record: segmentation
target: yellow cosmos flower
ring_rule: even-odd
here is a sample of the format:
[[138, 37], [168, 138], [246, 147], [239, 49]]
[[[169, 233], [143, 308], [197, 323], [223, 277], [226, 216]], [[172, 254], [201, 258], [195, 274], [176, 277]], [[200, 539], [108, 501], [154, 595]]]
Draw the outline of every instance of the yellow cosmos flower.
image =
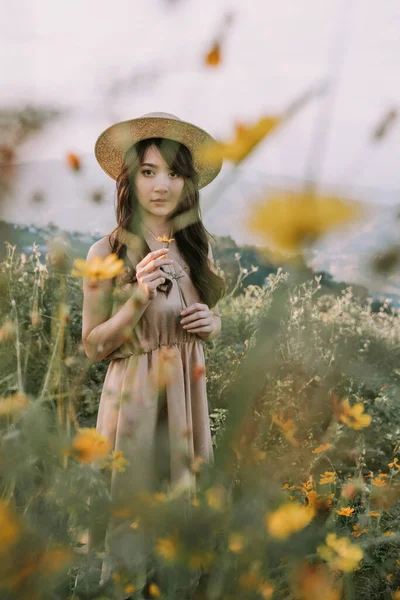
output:
[[193, 553], [189, 555], [189, 559], [188, 563], [190, 569], [194, 570], [198, 570], [202, 568], [206, 568], [210, 566], [214, 562], [215, 558], [215, 554], [211, 552], [205, 552], [203, 553]]
[[214, 487], [207, 490], [205, 494], [206, 500], [210, 507], [216, 510], [221, 510], [223, 506], [224, 498], [224, 488], [220, 487]]
[[372, 419], [371, 415], [364, 414], [364, 406], [362, 403], [358, 403], [352, 406], [351, 407], [347, 398], [341, 402], [340, 420], [355, 430], [359, 430], [363, 428], [368, 427], [371, 423]]
[[325, 471], [320, 477], [320, 482], [319, 480], [320, 485], [323, 485], [335, 482], [336, 476], [335, 472], [327, 471]]
[[176, 560], [178, 554], [179, 546], [179, 542], [177, 536], [173, 534], [173, 536], [158, 539], [155, 546], [156, 553], [160, 556], [166, 561], [171, 562]]
[[267, 530], [271, 536], [280, 539], [284, 539], [288, 537], [292, 534], [303, 529], [310, 523], [314, 516], [316, 511], [312, 506], [306, 506], [302, 505], [297, 502], [290, 502], [284, 504], [272, 513], [267, 513], [264, 518], [264, 520]]
[[391, 468], [395, 468], [399, 470], [400, 470], [400, 465], [396, 456], [393, 461], [393, 462], [388, 463], [388, 466]]
[[336, 510], [336, 513], [341, 516], [351, 517], [355, 510], [356, 509], [349, 507], [344, 507], [339, 510]]
[[282, 118], [278, 116], [267, 116], [261, 118], [253, 125], [237, 124], [235, 128], [235, 137], [231, 141], [208, 144], [204, 144], [201, 150], [202, 157], [205, 162], [218, 162], [223, 159], [231, 160], [236, 166], [247, 157], [263, 139], [271, 133], [281, 122]]
[[383, 533], [383, 536], [390, 537], [392, 537], [396, 535], [396, 533], [391, 531], [387, 531]]
[[151, 583], [149, 587], [149, 593], [150, 597], [159, 597], [161, 596], [161, 592], [159, 587], [155, 583]]
[[0, 399], [0, 416], [12, 416], [18, 414], [22, 410], [30, 405], [30, 402], [24, 393], [17, 392], [11, 395]]
[[234, 553], [239, 553], [243, 550], [245, 543], [245, 539], [243, 535], [241, 534], [236, 533], [232, 533], [229, 537], [228, 546], [229, 550]]
[[0, 500], [0, 555], [7, 553], [16, 542], [20, 535], [20, 527], [16, 516], [7, 502]]
[[325, 452], [330, 448], [332, 447], [332, 444], [328, 443], [326, 445], [322, 444], [313, 450], [312, 449], [312, 453], [317, 454]]
[[372, 485], [376, 487], [382, 487], [386, 486], [386, 482], [383, 478], [377, 477], [372, 480]]
[[104, 468], [108, 468], [111, 470], [115, 469], [118, 472], [125, 472], [126, 468], [131, 462], [125, 458], [123, 452], [119, 450], [115, 450], [103, 461], [102, 466]]
[[380, 517], [381, 515], [381, 513], [374, 511], [370, 511], [369, 514], [370, 517]]
[[268, 581], [265, 580], [260, 583], [258, 590], [264, 600], [267, 600], [271, 598], [273, 594], [275, 589], [273, 585]]
[[157, 241], [164, 243], [171, 243], [176, 238], [170, 238], [165, 234], [162, 236], [158, 236], [156, 237]]
[[134, 585], [130, 584], [128, 584], [124, 589], [124, 593], [129, 594], [130, 594], [134, 593], [136, 589]]
[[108, 255], [105, 259], [97, 256], [93, 257], [89, 262], [83, 259], [74, 259], [74, 266], [77, 268], [72, 270], [71, 274], [75, 277], [84, 277], [89, 279], [92, 283], [100, 280], [111, 279], [122, 273], [124, 270], [124, 261], [118, 258], [118, 256], [114, 253]]
[[97, 432], [95, 428], [81, 428], [76, 435], [72, 443], [72, 447], [78, 460], [83, 463], [90, 463], [104, 458], [110, 452], [112, 445], [110, 440]]
[[278, 251], [284, 251], [295, 255], [308, 245], [322, 236], [355, 219], [361, 215], [361, 208], [353, 202], [332, 196], [318, 196], [311, 192], [301, 192], [285, 191], [272, 194], [267, 200], [251, 205], [246, 221], [248, 229], [252, 232], [259, 235], [264, 241], [271, 242]]
[[360, 537], [363, 533], [367, 533], [368, 532], [368, 528], [364, 528], [360, 529], [361, 528], [357, 525], [353, 525], [353, 530], [352, 535], [356, 537]]
[[331, 568], [341, 570], [347, 572], [353, 571], [359, 564], [363, 557], [363, 550], [358, 546], [354, 545], [345, 537], [338, 538], [335, 533], [331, 533], [326, 536], [326, 545], [318, 546], [317, 551], [321, 558], [327, 561]]

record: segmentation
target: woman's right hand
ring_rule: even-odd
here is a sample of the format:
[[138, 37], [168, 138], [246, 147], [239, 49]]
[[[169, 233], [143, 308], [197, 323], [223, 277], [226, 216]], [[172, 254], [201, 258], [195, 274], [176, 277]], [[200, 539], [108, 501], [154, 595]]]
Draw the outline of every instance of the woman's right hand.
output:
[[171, 264], [175, 261], [166, 257], [169, 249], [170, 248], [161, 248], [146, 255], [136, 266], [136, 276], [139, 288], [144, 294], [146, 298], [153, 300], [157, 294], [157, 287], [161, 284], [165, 282], [165, 277], [163, 271], [159, 268], [165, 265]]

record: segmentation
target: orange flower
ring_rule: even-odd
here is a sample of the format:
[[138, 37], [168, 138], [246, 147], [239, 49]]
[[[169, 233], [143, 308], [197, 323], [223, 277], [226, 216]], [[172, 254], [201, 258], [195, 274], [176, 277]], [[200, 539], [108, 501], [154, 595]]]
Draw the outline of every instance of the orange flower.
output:
[[321, 558], [327, 561], [331, 568], [341, 570], [346, 572], [350, 572], [357, 568], [363, 556], [363, 550], [358, 546], [354, 545], [345, 537], [338, 538], [336, 534], [330, 532], [326, 537], [326, 545], [318, 546], [317, 551]]
[[235, 138], [227, 142], [221, 142], [209, 144], [204, 144], [201, 150], [202, 158], [205, 162], [218, 162], [224, 159], [230, 160], [237, 165], [245, 159], [265, 137], [269, 135], [281, 122], [283, 118], [275, 116], [273, 117], [266, 116], [261, 118], [253, 125], [237, 124], [235, 128]]
[[374, 485], [376, 487], [383, 487], [386, 485], [386, 481], [383, 478], [377, 477], [372, 480], [372, 485]]
[[67, 164], [71, 169], [75, 171], [79, 171], [81, 168], [81, 163], [80, 159], [77, 155], [73, 153], [69, 153], [66, 158], [67, 162]]
[[97, 432], [95, 428], [80, 428], [72, 443], [72, 447], [78, 460], [83, 463], [91, 463], [104, 458], [110, 452], [112, 445], [110, 440]]
[[272, 416], [272, 420], [281, 430], [283, 434], [289, 443], [294, 446], [298, 446], [298, 443], [294, 436], [296, 429], [294, 422], [290, 419], [284, 420], [282, 416], [280, 416], [273, 414]]
[[6, 501], [0, 499], [0, 555], [7, 553], [16, 542], [20, 536], [20, 528], [17, 517], [14, 512]]
[[205, 63], [207, 66], [214, 67], [218, 67], [221, 62], [221, 52], [220, 41], [215, 41], [205, 58]]
[[328, 443], [324, 445], [322, 444], [313, 450], [312, 453], [318, 454], [319, 453], [325, 452], [330, 448], [332, 447], [332, 444]]
[[349, 507], [344, 507], [339, 510], [336, 510], [336, 513], [341, 516], [351, 517], [355, 510], [356, 509]]
[[381, 513], [374, 511], [370, 511], [369, 514], [370, 517], [380, 517], [381, 515]]
[[393, 461], [393, 462], [388, 463], [388, 466], [391, 468], [395, 468], [399, 470], [400, 470], [400, 464], [398, 463], [398, 459], [396, 456]]
[[267, 530], [271, 536], [280, 539], [285, 539], [293, 533], [301, 530], [309, 524], [315, 515], [315, 509], [310, 506], [305, 506], [295, 502], [290, 502], [284, 504], [276, 510], [270, 513], [266, 513], [264, 520]]
[[151, 583], [149, 587], [149, 593], [151, 597], [156, 598], [154, 597], [159, 597], [161, 596], [161, 592], [159, 587], [154, 583]]
[[353, 525], [353, 530], [352, 535], [356, 537], [360, 537], [363, 533], [367, 533], [368, 532], [368, 528], [364, 528], [360, 529], [361, 528], [357, 525]]
[[20, 392], [16, 392], [9, 396], [0, 399], [0, 416], [10, 416], [18, 414], [21, 411], [26, 408], [31, 404], [26, 395]]
[[361, 210], [355, 203], [338, 197], [317, 195], [308, 191], [296, 192], [289, 190], [272, 194], [269, 198], [258, 201], [249, 207], [249, 213], [247, 219], [247, 228], [254, 233], [259, 235], [262, 240], [271, 242], [276, 250], [283, 251], [295, 254], [301, 251], [311, 243], [335, 229], [356, 219], [360, 214]]
[[75, 259], [74, 262], [75, 269], [70, 273], [75, 277], [84, 277], [89, 278], [92, 283], [99, 281], [99, 280], [112, 279], [124, 271], [124, 261], [118, 257], [115, 253], [111, 253], [104, 259], [95, 255], [89, 262], [83, 259]]
[[372, 416], [364, 413], [364, 405], [361, 403], [357, 403], [351, 407], [347, 398], [342, 401], [341, 405], [342, 411], [339, 419], [353, 429], [358, 430], [369, 426], [372, 420]]
[[245, 539], [243, 535], [238, 533], [231, 533], [229, 537], [228, 547], [230, 551], [234, 553], [238, 553], [242, 552], [243, 549], [245, 544]]
[[319, 480], [320, 485], [326, 485], [324, 484], [334, 483], [335, 481], [336, 476], [335, 472], [327, 471], [325, 471], [320, 477], [320, 482]]

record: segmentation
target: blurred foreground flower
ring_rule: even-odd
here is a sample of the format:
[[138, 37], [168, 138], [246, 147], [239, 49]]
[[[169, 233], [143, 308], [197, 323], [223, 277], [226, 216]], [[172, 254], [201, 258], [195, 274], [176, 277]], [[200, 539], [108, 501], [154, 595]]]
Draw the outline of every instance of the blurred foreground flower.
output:
[[292, 588], [296, 599], [301, 600], [339, 600], [342, 598], [341, 591], [341, 584], [333, 578], [326, 568], [321, 565], [306, 565], [297, 572], [293, 578]]
[[367, 427], [371, 424], [372, 419], [371, 415], [364, 414], [364, 405], [361, 403], [357, 403], [351, 407], [347, 397], [342, 402], [340, 408], [340, 420], [347, 425], [352, 428], [358, 430]]
[[301, 530], [309, 524], [315, 515], [315, 509], [311, 506], [305, 506], [295, 502], [290, 502], [284, 504], [272, 513], [267, 513], [264, 518], [264, 521], [268, 531], [273, 538], [284, 539], [290, 536], [291, 534]]
[[321, 558], [327, 561], [329, 566], [333, 569], [337, 569], [347, 572], [353, 571], [359, 564], [363, 557], [363, 552], [360, 547], [352, 544], [347, 537], [338, 538], [336, 534], [330, 532], [326, 537], [326, 545], [318, 546], [317, 551]]
[[78, 172], [81, 168], [81, 162], [79, 157], [74, 153], [68, 153], [66, 157], [66, 161], [68, 166], [73, 170]]
[[95, 428], [83, 428], [79, 430], [72, 443], [72, 447], [76, 456], [77, 460], [83, 463], [90, 463], [105, 458], [111, 450], [112, 445], [109, 439], [97, 432]]
[[30, 402], [24, 393], [17, 392], [11, 395], [0, 399], [0, 416], [10, 416], [14, 415], [18, 413], [22, 410], [30, 405]]
[[250, 210], [247, 220], [248, 229], [275, 244], [278, 249], [292, 253], [296, 253], [300, 251], [306, 246], [339, 226], [351, 222], [362, 215], [361, 207], [353, 201], [346, 200], [333, 196], [320, 196], [310, 192], [298, 192], [289, 191], [274, 193], [268, 200], [255, 204]]
[[332, 447], [332, 444], [328, 443], [324, 445], [322, 444], [313, 450], [312, 451], [313, 454], [317, 454], [325, 452]]
[[17, 541], [20, 535], [20, 527], [16, 516], [7, 502], [0, 500], [0, 556], [9, 552], [11, 548]]
[[268, 116], [260, 118], [254, 125], [236, 124], [235, 138], [228, 142], [222, 142], [204, 145], [202, 151], [202, 157], [205, 162], [218, 162], [222, 159], [227, 159], [232, 161], [233, 163], [238, 164], [246, 158], [258, 144], [280, 124], [282, 119], [278, 116]]
[[124, 261], [118, 257], [114, 252], [103, 259], [96, 256], [89, 261], [82, 259], [74, 259], [74, 266], [77, 268], [72, 270], [72, 276], [77, 277], [84, 277], [88, 278], [93, 282], [106, 279], [111, 279], [122, 273], [124, 270]]
[[221, 46], [219, 41], [215, 41], [208, 53], [206, 54], [205, 59], [205, 64], [208, 66], [214, 67], [219, 66], [219, 65], [221, 61]]

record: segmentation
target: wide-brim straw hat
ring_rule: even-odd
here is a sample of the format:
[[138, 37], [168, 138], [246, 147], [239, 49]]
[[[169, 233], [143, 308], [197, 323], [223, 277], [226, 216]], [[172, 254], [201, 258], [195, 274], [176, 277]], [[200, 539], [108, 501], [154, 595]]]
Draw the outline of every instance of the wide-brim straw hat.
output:
[[195, 169], [199, 177], [198, 187], [202, 188], [209, 184], [218, 174], [222, 167], [222, 159], [210, 162], [206, 161], [201, 150], [203, 145], [215, 144], [216, 140], [204, 130], [169, 113], [159, 112], [153, 112], [142, 115], [141, 117], [116, 123], [109, 127], [100, 134], [95, 144], [95, 155], [98, 162], [105, 173], [115, 180], [120, 173], [124, 164], [124, 154], [134, 144], [142, 140], [155, 137], [171, 139], [184, 144], [191, 152]]

